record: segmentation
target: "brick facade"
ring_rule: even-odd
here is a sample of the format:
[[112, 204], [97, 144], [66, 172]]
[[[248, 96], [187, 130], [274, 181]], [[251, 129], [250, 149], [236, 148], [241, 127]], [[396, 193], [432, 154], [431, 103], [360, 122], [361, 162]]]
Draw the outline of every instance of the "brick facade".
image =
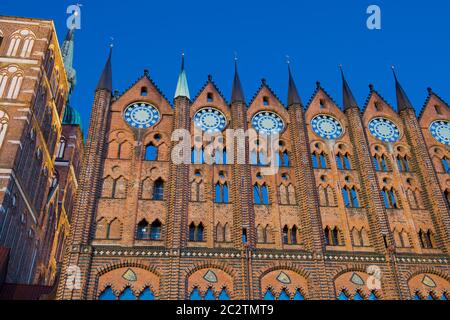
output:
[[[58, 299], [140, 298], [151, 297], [158, 299], [221, 298], [242, 299], [282, 298], [333, 299], [345, 296], [349, 299], [384, 299], [441, 298], [450, 294], [449, 255], [449, 201], [450, 175], [442, 162], [450, 159], [450, 147], [438, 142], [429, 132], [430, 124], [437, 119], [450, 120], [450, 107], [432, 91], [419, 118], [410, 110], [395, 111], [372, 87], [363, 110], [355, 106], [341, 110], [320, 84], [306, 107], [298, 101], [285, 107], [264, 80], [248, 107], [244, 101], [227, 102], [210, 77], [197, 96], [191, 100], [186, 96], [177, 96], [172, 106], [146, 72], [123, 94], [113, 94], [106, 85], [96, 89], [85, 154], [73, 216], [74, 221], [58, 292]], [[245, 141], [247, 164], [173, 164], [170, 153], [175, 149], [170, 135], [177, 129], [189, 129], [198, 148], [206, 145], [194, 138], [194, 114], [203, 107], [213, 107], [225, 115], [229, 128], [244, 129], [252, 126], [252, 116], [263, 110], [275, 112], [287, 125], [281, 136], [281, 151], [289, 155], [289, 165], [281, 167], [278, 173], [268, 176], [260, 175], [263, 166], [250, 164], [251, 151], [257, 147], [255, 139]], [[151, 104], [159, 110], [161, 120], [148, 129], [133, 129], [124, 119], [124, 109], [137, 102]], [[400, 131], [399, 140], [389, 143], [378, 140], [369, 130], [369, 122], [378, 116], [394, 122]], [[343, 127], [342, 135], [333, 140], [321, 138], [313, 129], [312, 122], [317, 115], [333, 116]], [[254, 187], [258, 189], [266, 185], [268, 192], [267, 204], [253, 204]], [[225, 184], [229, 187], [228, 201], [215, 201]], [[147, 146], [158, 148], [157, 159], [146, 159]], [[383, 195], [382, 190], [388, 191], [388, 201]], [[163, 197], [156, 193], [163, 188]]]
[[[50, 286], [54, 284], [60, 265], [64, 241], [70, 230], [70, 217], [73, 206], [71, 202], [77, 189], [77, 158], [81, 158], [83, 141], [79, 126], [62, 125], [69, 88], [63, 60], [53, 22], [45, 20], [0, 16], [0, 114], [1, 118], [0, 145], [0, 246], [10, 249], [9, 262], [5, 282], [11, 285], [18, 284]], [[66, 152], [59, 154], [61, 137], [66, 137]]]

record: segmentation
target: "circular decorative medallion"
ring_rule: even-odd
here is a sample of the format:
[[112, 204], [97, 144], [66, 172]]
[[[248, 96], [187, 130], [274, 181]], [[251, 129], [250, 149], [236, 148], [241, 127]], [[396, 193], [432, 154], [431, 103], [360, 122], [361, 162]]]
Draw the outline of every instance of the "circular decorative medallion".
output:
[[387, 119], [383, 118], [374, 118], [369, 123], [369, 130], [372, 135], [376, 138], [384, 142], [395, 142], [399, 140], [400, 136], [400, 132], [397, 126], [391, 121]]
[[157, 108], [147, 103], [136, 103], [127, 107], [124, 113], [125, 120], [131, 127], [139, 129], [147, 129], [155, 125], [159, 121], [161, 117], [159, 112]]
[[433, 122], [430, 127], [430, 131], [432, 135], [435, 139], [441, 143], [446, 145], [450, 145], [450, 121], [439, 120]]
[[311, 122], [312, 127], [315, 133], [324, 139], [336, 139], [342, 136], [343, 132], [343, 128], [339, 121], [333, 117], [326, 115], [319, 115], [314, 118]]
[[258, 113], [253, 117], [252, 122], [252, 126], [259, 132], [267, 135], [274, 134], [279, 134], [284, 130], [285, 126], [283, 121], [280, 116], [272, 112], [264, 111]]
[[194, 122], [196, 126], [200, 128], [207, 133], [211, 133], [222, 132], [225, 128], [227, 124], [226, 117], [222, 112], [218, 110], [213, 108], [208, 107], [200, 110], [195, 114], [194, 118]]

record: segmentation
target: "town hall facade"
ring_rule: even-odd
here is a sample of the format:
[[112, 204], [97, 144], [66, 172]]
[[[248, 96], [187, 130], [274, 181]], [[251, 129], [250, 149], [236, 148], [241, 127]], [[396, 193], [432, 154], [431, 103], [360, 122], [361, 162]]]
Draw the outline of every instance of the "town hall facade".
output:
[[[450, 294], [450, 214], [450, 107], [432, 89], [418, 117], [396, 76], [397, 109], [393, 107], [372, 87], [364, 106], [358, 106], [342, 71], [344, 105], [339, 106], [318, 82], [309, 103], [303, 105], [289, 68], [287, 105], [276, 95], [264, 79], [252, 100], [245, 100], [237, 66], [230, 101], [223, 95], [210, 76], [195, 97], [191, 97], [183, 61], [174, 100], [167, 99], [146, 71], [122, 94], [112, 90], [112, 49], [96, 89], [74, 208], [71, 235], [65, 250], [65, 258], [57, 295], [58, 299], [142, 300], [167, 299], [219, 300], [236, 299], [302, 300], [319, 299], [363, 300], [406, 299], [448, 299]], [[214, 164], [205, 164], [206, 142], [193, 136], [195, 128], [207, 132], [221, 133], [228, 129], [250, 129], [279, 136], [279, 146], [276, 157], [279, 168], [274, 175], [262, 174], [267, 165], [261, 140], [245, 138], [245, 163], [236, 163], [238, 150], [224, 150], [225, 137], [218, 143]], [[188, 130], [192, 135], [191, 164], [172, 162], [173, 132], [180, 129]]]

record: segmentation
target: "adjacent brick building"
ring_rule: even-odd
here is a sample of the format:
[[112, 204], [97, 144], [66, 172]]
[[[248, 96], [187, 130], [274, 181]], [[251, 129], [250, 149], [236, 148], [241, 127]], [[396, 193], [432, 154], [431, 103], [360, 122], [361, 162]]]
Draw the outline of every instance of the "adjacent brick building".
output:
[[[73, 56], [68, 56], [73, 47], [68, 36], [65, 46], [72, 48], [61, 53], [53, 22], [46, 20], [0, 16], [0, 173], [0, 246], [5, 248], [9, 253], [6, 257], [5, 285], [0, 281], [0, 294], [2, 299], [15, 298], [25, 298], [27, 290], [34, 293], [32, 298], [39, 297], [39, 292], [48, 292], [55, 281], [58, 271], [58, 264], [61, 260], [62, 244], [70, 229], [71, 202], [77, 187], [77, 169], [83, 143], [79, 121], [71, 121], [71, 116], [64, 116], [66, 103], [74, 82], [73, 73], [66, 75], [65, 64], [70, 63]], [[66, 139], [66, 152], [61, 151], [60, 142]], [[21, 286], [21, 294], [17, 295], [17, 286]], [[37, 283], [42, 287], [26, 287]]]
[[[432, 89], [418, 118], [396, 77], [397, 111], [372, 86], [365, 105], [359, 108], [342, 73], [344, 102], [341, 109], [319, 83], [308, 105], [303, 105], [289, 69], [288, 102], [285, 106], [265, 81], [249, 103], [245, 100], [237, 69], [230, 104], [210, 77], [195, 98], [191, 99], [183, 63], [173, 104], [163, 95], [147, 72], [122, 94], [112, 91], [112, 66], [110, 54], [96, 90], [73, 217], [73, 224], [57, 298], [62, 299], [432, 299], [448, 299], [450, 291], [449, 257], [450, 243], [449, 197], [450, 183], [450, 107]], [[189, 129], [193, 136], [195, 126], [212, 131], [253, 128], [270, 133], [280, 133], [279, 170], [275, 175], [261, 175], [265, 163], [260, 151], [262, 142], [248, 138], [245, 142], [246, 164], [226, 164], [230, 160], [237, 160], [238, 153], [223, 149], [224, 137], [215, 147], [218, 155], [214, 165], [205, 164], [206, 143], [193, 137], [192, 164], [176, 164], [170, 159], [176, 144], [171, 140], [175, 129]]]

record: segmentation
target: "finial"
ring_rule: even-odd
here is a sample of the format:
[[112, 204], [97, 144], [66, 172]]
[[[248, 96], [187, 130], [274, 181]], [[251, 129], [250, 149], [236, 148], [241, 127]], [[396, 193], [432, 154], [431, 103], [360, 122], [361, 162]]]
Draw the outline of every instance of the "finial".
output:
[[342, 64], [339, 64], [339, 68], [341, 73], [342, 78], [344, 79], [344, 73]]
[[286, 62], [289, 66], [291, 62], [290, 57], [289, 55], [286, 55]]
[[369, 84], [370, 93], [371, 92], [375, 91], [374, 90], [374, 85], [373, 84]]
[[238, 55], [236, 51], [234, 51], [234, 59], [236, 63], [238, 60]]
[[429, 94], [432, 94], [433, 91], [431, 87], [428, 87], [427, 90]]
[[182, 51], [182, 61], [181, 68], [182, 72], [184, 70], [185, 62], [185, 54], [183, 49]]
[[262, 78], [261, 81], [262, 85], [266, 85], [267, 83], [266, 79], [264, 78]]
[[397, 76], [395, 68], [394, 64], [393, 66], [392, 64], [391, 69], [395, 78], [395, 80], [397, 80]]
[[149, 75], [149, 70], [148, 69], [144, 69], [144, 75], [147, 76]]
[[208, 76], [208, 81], [211, 82], [212, 82], [213, 77], [212, 76], [210, 73]]
[[114, 37], [111, 36], [110, 39], [110, 44], [109, 45], [111, 49], [114, 47]]
[[316, 81], [316, 86], [318, 90], [321, 86], [321, 85], [320, 81]]

